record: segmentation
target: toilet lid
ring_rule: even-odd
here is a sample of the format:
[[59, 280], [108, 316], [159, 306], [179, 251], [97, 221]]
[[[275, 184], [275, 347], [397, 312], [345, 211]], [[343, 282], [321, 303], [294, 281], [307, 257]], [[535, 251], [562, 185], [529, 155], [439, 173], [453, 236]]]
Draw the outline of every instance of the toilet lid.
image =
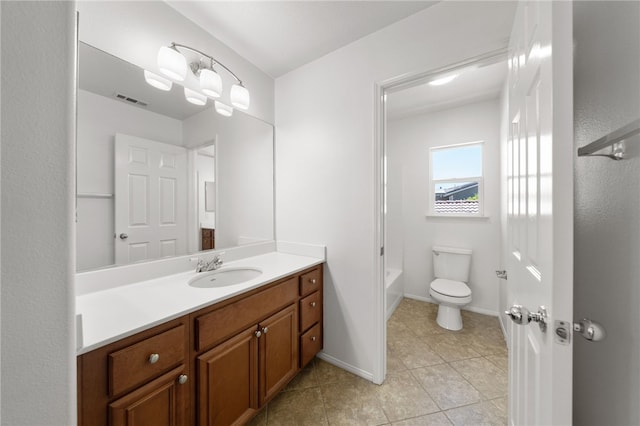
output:
[[452, 297], [466, 297], [471, 295], [471, 291], [469, 287], [463, 282], [444, 279], [435, 279], [431, 284], [431, 289], [441, 294]]

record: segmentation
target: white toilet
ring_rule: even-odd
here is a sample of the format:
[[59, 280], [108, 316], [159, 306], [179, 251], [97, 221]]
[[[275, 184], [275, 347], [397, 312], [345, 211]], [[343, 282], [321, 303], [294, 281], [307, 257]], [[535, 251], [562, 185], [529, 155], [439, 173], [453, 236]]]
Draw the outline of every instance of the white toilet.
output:
[[437, 322], [441, 327], [450, 330], [461, 330], [463, 326], [460, 308], [470, 303], [472, 299], [472, 294], [470, 289], [467, 285], [469, 274], [472, 251], [467, 249], [434, 246], [432, 249], [433, 253], [434, 274], [436, 279], [431, 282], [429, 294], [439, 305], [438, 309]]

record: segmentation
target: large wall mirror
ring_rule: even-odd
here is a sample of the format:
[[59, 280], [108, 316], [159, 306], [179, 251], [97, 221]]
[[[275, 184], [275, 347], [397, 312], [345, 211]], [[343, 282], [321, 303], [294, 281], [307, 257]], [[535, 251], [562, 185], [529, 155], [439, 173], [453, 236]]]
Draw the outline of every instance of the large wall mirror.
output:
[[160, 91], [146, 84], [143, 69], [84, 43], [79, 42], [79, 71], [77, 149], [77, 270], [82, 271], [193, 253], [203, 250], [226, 248], [274, 239], [274, 131], [272, 125], [236, 110], [231, 117], [224, 117], [215, 112], [211, 102], [202, 107], [188, 103], [179, 84], [174, 83], [171, 91]]

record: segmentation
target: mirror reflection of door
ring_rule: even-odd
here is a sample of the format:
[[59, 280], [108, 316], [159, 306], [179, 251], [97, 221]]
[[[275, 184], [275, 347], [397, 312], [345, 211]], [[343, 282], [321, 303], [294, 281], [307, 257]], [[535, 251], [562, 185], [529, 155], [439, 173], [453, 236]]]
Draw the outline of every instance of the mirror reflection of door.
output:
[[215, 145], [209, 145], [197, 149], [196, 166], [197, 170], [198, 212], [198, 219], [200, 238], [200, 245], [199, 250], [210, 250], [215, 248], [216, 203], [216, 199], [215, 156]]
[[187, 196], [187, 150], [182, 147], [117, 133], [115, 139], [115, 243], [115, 264], [123, 264], [177, 255], [186, 254], [187, 226], [186, 200]]

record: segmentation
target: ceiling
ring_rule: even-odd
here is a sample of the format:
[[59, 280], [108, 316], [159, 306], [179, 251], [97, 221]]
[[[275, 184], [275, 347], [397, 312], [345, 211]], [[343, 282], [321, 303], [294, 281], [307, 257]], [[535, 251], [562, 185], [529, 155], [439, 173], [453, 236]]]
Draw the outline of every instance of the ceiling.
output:
[[276, 78], [354, 41], [435, 4], [438, 1], [279, 1], [196, 1], [166, 0], [169, 5], [272, 77]]
[[505, 56], [504, 60], [479, 67], [471, 66], [455, 72], [459, 76], [449, 83], [439, 86], [431, 85], [427, 82], [394, 92], [387, 95], [387, 118], [391, 120], [438, 110], [453, 108], [464, 104], [497, 98], [502, 90], [507, 74], [507, 64]]

